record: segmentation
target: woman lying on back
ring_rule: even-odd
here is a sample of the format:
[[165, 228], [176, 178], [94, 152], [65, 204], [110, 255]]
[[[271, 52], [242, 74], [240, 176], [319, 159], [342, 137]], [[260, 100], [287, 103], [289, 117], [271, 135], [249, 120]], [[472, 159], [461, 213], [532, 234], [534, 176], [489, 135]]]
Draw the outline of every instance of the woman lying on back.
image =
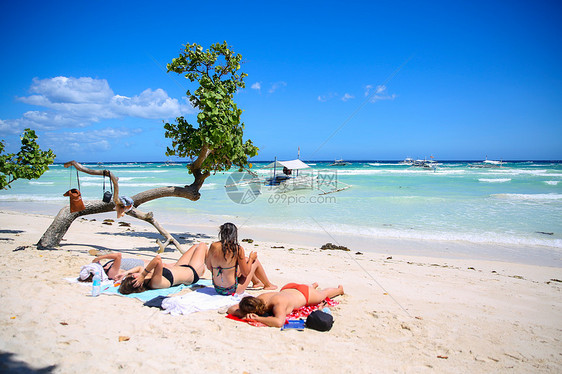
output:
[[[90, 264], [83, 266], [77, 279], [82, 282], [91, 282], [95, 271], [101, 268], [107, 276], [107, 278], [113, 280], [120, 274], [122, 274], [126, 271], [136, 267], [148, 264], [148, 261], [132, 258], [122, 258], [122, 254], [118, 252], [97, 256]], [[101, 266], [101, 260], [110, 260]]]
[[216, 292], [222, 295], [230, 295], [243, 293], [246, 289], [252, 280], [254, 287], [262, 287], [269, 290], [278, 288], [270, 282], [261, 264], [257, 259], [257, 253], [251, 252], [247, 259], [243, 247], [238, 244], [237, 229], [235, 225], [231, 223], [226, 223], [220, 226], [219, 239], [220, 240], [211, 244], [206, 260], [206, 266], [212, 273], [212, 280]]
[[329, 288], [321, 290], [317, 289], [318, 284], [316, 283], [309, 285], [293, 283], [289, 283], [282, 288], [279, 292], [269, 292], [263, 293], [256, 297], [249, 296], [242, 299], [239, 304], [233, 305], [228, 309], [228, 313], [240, 318], [248, 318], [265, 324], [274, 327], [282, 327], [285, 323], [286, 317], [294, 310], [306, 305], [315, 305], [323, 301], [328, 297], [332, 298], [336, 296], [344, 294], [343, 286], [339, 284], [338, 288]]
[[117, 280], [122, 279], [119, 292], [125, 294], [142, 292], [148, 289], [156, 289], [167, 288], [181, 284], [191, 284], [196, 283], [205, 271], [205, 259], [207, 251], [207, 246], [204, 242], [194, 245], [186, 252], [181, 256], [175, 264], [163, 264], [160, 255], [155, 256], [145, 267], [140, 266], [125, 272], [116, 277]]

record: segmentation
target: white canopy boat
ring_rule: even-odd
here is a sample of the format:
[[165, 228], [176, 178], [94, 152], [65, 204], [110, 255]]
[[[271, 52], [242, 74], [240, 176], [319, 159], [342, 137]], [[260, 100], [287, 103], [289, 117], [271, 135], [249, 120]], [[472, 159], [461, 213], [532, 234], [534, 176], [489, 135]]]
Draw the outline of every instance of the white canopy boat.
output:
[[423, 160], [419, 159], [414, 161], [413, 160], [412, 166], [415, 167], [420, 167], [426, 169], [435, 171], [437, 170], [437, 166], [439, 165], [437, 161], [431, 159], [429, 160], [425, 159]]
[[[271, 186], [276, 186], [283, 182], [291, 179], [295, 182], [307, 182], [310, 177], [309, 175], [303, 176], [299, 176], [299, 170], [310, 168], [310, 166], [298, 159], [295, 160], [283, 161], [275, 161], [265, 166], [265, 168], [273, 168], [273, 176], [265, 179], [265, 184]], [[277, 168], [283, 171], [281, 172], [277, 172]]]

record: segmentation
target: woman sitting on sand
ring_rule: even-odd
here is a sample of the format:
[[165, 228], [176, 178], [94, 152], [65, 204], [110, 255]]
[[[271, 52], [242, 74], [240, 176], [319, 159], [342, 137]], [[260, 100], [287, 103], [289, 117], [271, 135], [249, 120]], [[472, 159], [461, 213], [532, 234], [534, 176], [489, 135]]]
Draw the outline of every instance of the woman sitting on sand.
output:
[[[339, 284], [338, 288], [329, 288], [321, 290], [317, 290], [318, 284], [316, 283], [309, 285], [293, 283], [289, 283], [282, 288], [279, 292], [271, 292], [263, 293], [256, 297], [249, 296], [242, 299], [239, 304], [231, 306], [228, 310], [228, 313], [240, 318], [245, 318], [257, 321], [273, 327], [282, 327], [285, 323], [286, 317], [294, 310], [306, 305], [315, 305], [323, 301], [328, 297], [332, 298], [336, 296], [344, 294], [343, 286]], [[266, 312], [270, 316], [265, 316]]]
[[[139, 266], [144, 266], [149, 262], [141, 259], [129, 258], [122, 258], [122, 254], [117, 252], [99, 256], [94, 259], [91, 264], [83, 266], [77, 279], [82, 282], [92, 282], [94, 271], [101, 268], [107, 276], [108, 279], [115, 279], [118, 274], [122, 274], [126, 271]], [[109, 260], [103, 266], [99, 262], [103, 260]], [[98, 264], [100, 266], [92, 265], [94, 264]]]
[[139, 266], [115, 277], [117, 280], [122, 279], [119, 292], [125, 294], [142, 292], [148, 289], [156, 289], [167, 288], [181, 284], [191, 284], [196, 283], [205, 271], [205, 259], [207, 251], [207, 246], [204, 242], [194, 245], [178, 259], [177, 263], [170, 265], [163, 265], [160, 255], [155, 256], [145, 267]]
[[212, 273], [212, 280], [216, 292], [222, 295], [230, 295], [243, 293], [246, 289], [252, 280], [254, 288], [263, 288], [269, 290], [278, 288], [270, 282], [261, 263], [257, 259], [257, 253], [252, 251], [247, 259], [243, 247], [238, 244], [237, 229], [235, 225], [231, 223], [226, 223], [220, 226], [219, 237], [219, 241], [212, 243], [205, 262], [207, 267]]

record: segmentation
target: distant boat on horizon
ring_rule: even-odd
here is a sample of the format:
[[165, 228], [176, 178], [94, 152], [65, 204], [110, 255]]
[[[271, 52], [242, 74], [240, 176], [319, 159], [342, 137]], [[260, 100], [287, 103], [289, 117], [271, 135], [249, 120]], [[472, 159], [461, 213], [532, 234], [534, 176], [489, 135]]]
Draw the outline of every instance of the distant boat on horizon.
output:
[[468, 167], [472, 168], [498, 168], [502, 167], [503, 163], [503, 161], [492, 160], [488, 160], [486, 155], [486, 159], [479, 164], [473, 164]]
[[351, 164], [348, 162], [346, 162], [342, 159], [336, 159], [333, 164], [329, 164], [329, 166], [345, 166]]
[[399, 164], [404, 165], [412, 165], [414, 164], [414, 160], [411, 158], [408, 157], [403, 160], [404, 161], [399, 162]]

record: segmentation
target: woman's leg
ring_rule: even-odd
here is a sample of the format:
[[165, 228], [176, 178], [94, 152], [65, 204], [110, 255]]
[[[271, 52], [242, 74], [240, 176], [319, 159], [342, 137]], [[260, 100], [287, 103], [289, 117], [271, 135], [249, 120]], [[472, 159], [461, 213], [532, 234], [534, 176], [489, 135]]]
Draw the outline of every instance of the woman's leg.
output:
[[253, 287], [262, 287], [266, 290], [274, 290], [278, 288], [278, 287], [270, 282], [260, 261], [256, 259], [257, 266], [255, 270], [254, 276], [252, 278]]
[[189, 250], [184, 253], [177, 261], [174, 265], [185, 265], [190, 264], [191, 261], [196, 252], [197, 252], [200, 257], [200, 251], [204, 251], [203, 258], [203, 263], [204, 261], [204, 257], [206, 254], [207, 246], [205, 243], [201, 242], [201, 243], [192, 245]]
[[205, 261], [207, 255], [208, 249], [207, 243], [200, 242], [195, 248], [191, 258], [188, 264], [196, 271], [199, 277], [203, 276], [205, 272], [206, 268]]
[[309, 296], [308, 305], [315, 305], [321, 302], [327, 298], [327, 297], [332, 298], [336, 296], [343, 295], [344, 293], [343, 285], [339, 285], [338, 288], [328, 288], [320, 290], [316, 289], [317, 285], [316, 283], [309, 286]]

